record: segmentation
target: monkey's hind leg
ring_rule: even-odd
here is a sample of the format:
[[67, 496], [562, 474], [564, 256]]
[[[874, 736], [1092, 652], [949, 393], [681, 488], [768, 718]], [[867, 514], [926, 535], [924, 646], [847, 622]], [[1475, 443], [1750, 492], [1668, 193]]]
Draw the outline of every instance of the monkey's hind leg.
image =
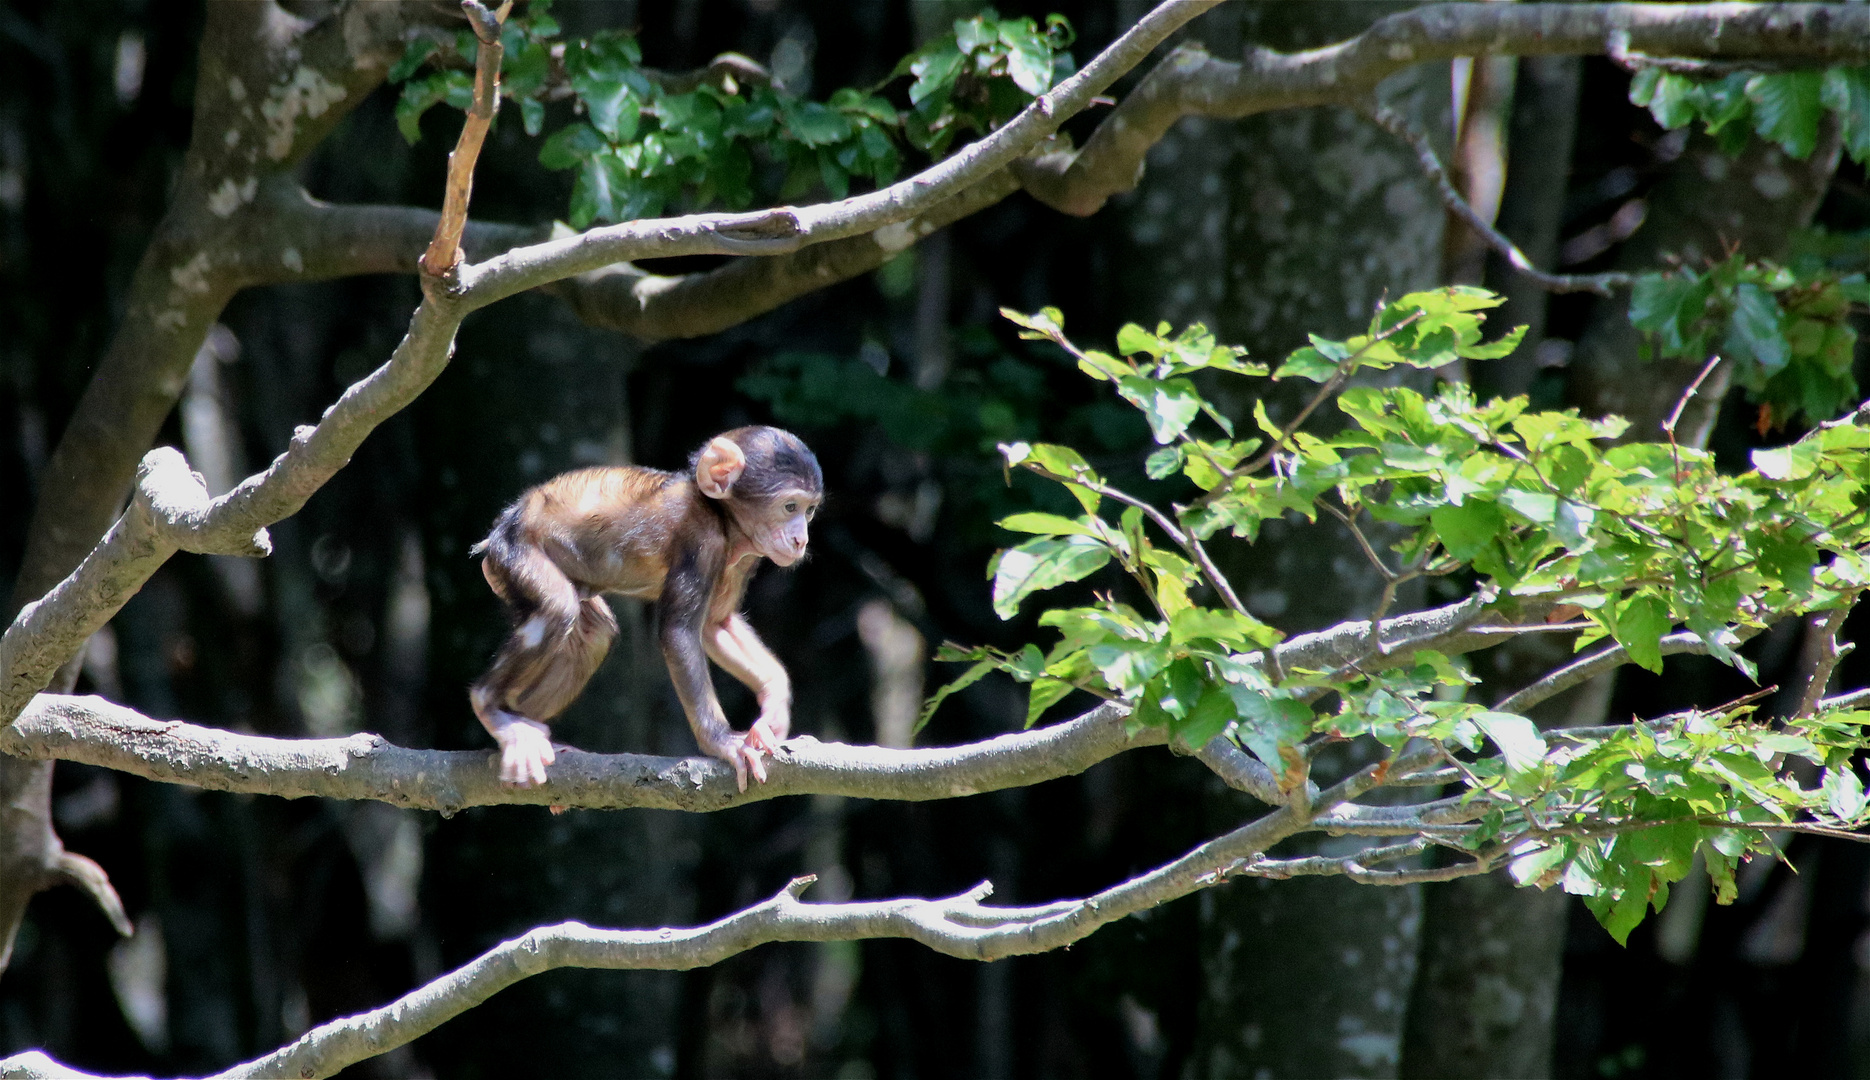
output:
[[546, 723], [575, 700], [606, 655], [619, 627], [603, 598], [582, 592], [535, 546], [502, 544], [499, 529], [489, 546], [485, 571], [490, 582], [498, 580], [518, 622], [484, 675], [470, 689], [470, 700], [478, 717], [502, 749], [500, 780], [521, 787], [546, 782], [546, 767], [555, 760]]

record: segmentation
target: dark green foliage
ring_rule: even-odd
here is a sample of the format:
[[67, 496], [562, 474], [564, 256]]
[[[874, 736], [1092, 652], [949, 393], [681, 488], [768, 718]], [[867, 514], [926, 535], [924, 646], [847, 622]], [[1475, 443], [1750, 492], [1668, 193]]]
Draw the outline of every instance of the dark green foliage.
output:
[[1846, 151], [1859, 163], [1870, 159], [1870, 67], [1841, 67], [1820, 71], [1799, 71], [1769, 74], [1738, 72], [1716, 81], [1702, 81], [1653, 66], [1640, 71], [1631, 82], [1630, 101], [1647, 107], [1660, 125], [1672, 130], [1698, 119], [1728, 154], [1738, 153], [1752, 133], [1776, 144], [1798, 160], [1808, 158], [1817, 144], [1820, 120], [1827, 110], [1837, 114]]
[[[961, 132], [984, 133], [1001, 124], [1071, 71], [1069, 23], [1054, 14], [1041, 30], [1031, 18], [1000, 19], [992, 10], [955, 22], [953, 30], [902, 60], [892, 78], [912, 76], [905, 111], [874, 89], [841, 88], [825, 102], [814, 102], [768, 82], [739, 80], [727, 73], [678, 92], [666, 78], [645, 69], [635, 36], [619, 30], [561, 43], [548, 0], [536, 0], [503, 29], [502, 94], [518, 105], [528, 135], [543, 130], [546, 98], [556, 81], [569, 91], [585, 120], [575, 120], [547, 136], [538, 156], [547, 169], [578, 169], [566, 217], [574, 229], [720, 205], [741, 210], [757, 202], [798, 199], [816, 190], [844, 199], [854, 178], [885, 186], [901, 172], [903, 147], [940, 158]], [[396, 116], [405, 139], [417, 141], [421, 115], [438, 102], [464, 109], [471, 103], [471, 65], [477, 49], [473, 36], [462, 31], [450, 42], [415, 38], [391, 72], [391, 81], [405, 81]], [[434, 62], [450, 65], [418, 79], [415, 72]]]
[[1651, 354], [1700, 361], [1717, 354], [1733, 365], [1733, 379], [1764, 407], [1767, 427], [1803, 416], [1810, 424], [1827, 420], [1858, 399], [1852, 367], [1857, 336], [1848, 316], [1870, 300], [1870, 285], [1861, 272], [1841, 275], [1822, 269], [1796, 270], [1736, 254], [1701, 271], [1688, 266], [1666, 273], [1642, 274], [1635, 283], [1630, 308], [1631, 324], [1651, 335]]

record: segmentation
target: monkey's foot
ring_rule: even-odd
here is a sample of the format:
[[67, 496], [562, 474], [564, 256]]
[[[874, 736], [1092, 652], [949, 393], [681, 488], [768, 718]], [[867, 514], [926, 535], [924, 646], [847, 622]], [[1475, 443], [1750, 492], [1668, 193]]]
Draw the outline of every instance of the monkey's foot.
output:
[[522, 718], [516, 718], [503, 727], [497, 736], [502, 752], [499, 778], [502, 783], [522, 788], [543, 784], [547, 781], [547, 767], [555, 761], [555, 752], [551, 744], [548, 732], [544, 726]]

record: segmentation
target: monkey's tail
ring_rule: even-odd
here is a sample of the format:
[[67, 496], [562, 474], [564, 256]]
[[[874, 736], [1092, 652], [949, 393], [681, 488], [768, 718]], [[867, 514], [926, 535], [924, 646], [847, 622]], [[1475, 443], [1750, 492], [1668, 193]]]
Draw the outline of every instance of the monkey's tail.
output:
[[487, 537], [469, 548], [470, 555], [483, 555], [482, 572], [493, 592], [510, 606], [516, 621], [522, 620], [552, 599], [560, 599], [572, 587], [569, 581], [536, 546], [527, 542], [520, 527], [521, 508], [517, 505], [502, 512]]

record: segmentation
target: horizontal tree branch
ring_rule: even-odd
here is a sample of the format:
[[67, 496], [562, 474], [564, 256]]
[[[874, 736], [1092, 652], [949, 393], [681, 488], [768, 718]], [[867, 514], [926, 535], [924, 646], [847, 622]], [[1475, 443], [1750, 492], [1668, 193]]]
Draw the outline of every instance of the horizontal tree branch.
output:
[[1184, 45], [1157, 67], [1106, 117], [1077, 153], [1059, 152], [1021, 168], [1021, 180], [1034, 196], [1064, 212], [1082, 216], [1097, 212], [1110, 197], [1131, 190], [1140, 178], [1146, 155], [1176, 121], [1188, 116], [1238, 118], [1278, 109], [1363, 103], [1383, 79], [1419, 62], [1485, 55], [1611, 55], [1633, 51], [1652, 56], [1787, 60], [1814, 63], [1860, 61], [1870, 57], [1870, 9], [1854, 4], [1608, 4], [1518, 3], [1514, 4], [1434, 4], [1387, 16], [1359, 35], [1325, 47], [1290, 54], [1256, 47], [1241, 61], [1213, 58], [1198, 46]]
[[279, 739], [151, 718], [100, 698], [43, 694], [36, 697], [11, 729], [0, 730], [0, 752], [24, 758], [73, 760], [157, 780], [208, 789], [282, 796], [365, 799], [451, 814], [466, 807], [503, 804], [562, 805], [590, 809], [645, 807], [705, 812], [786, 795], [827, 794], [914, 801], [950, 798], [1027, 785], [1078, 773], [1130, 748], [1164, 744], [1164, 730], [1152, 727], [1127, 736], [1122, 707], [1106, 705], [1068, 722], [952, 748], [898, 749], [819, 742], [806, 736], [787, 741], [771, 763], [767, 782], [740, 793], [732, 768], [714, 758], [592, 753], [561, 748], [547, 784], [521, 790], [498, 784], [496, 752], [419, 750], [395, 746], [372, 733], [332, 739]]
[[[981, 903], [991, 892], [990, 882], [947, 898], [811, 904], [800, 898], [814, 878], [798, 878], [769, 900], [700, 927], [601, 931], [573, 921], [534, 929], [381, 1008], [320, 1025], [280, 1051], [222, 1072], [219, 1077], [325, 1076], [409, 1042], [525, 978], [560, 967], [642, 970], [684, 970], [712, 965], [762, 944], [786, 941], [843, 941], [894, 938], [915, 940], [944, 955], [981, 961], [1045, 952], [1076, 943], [1110, 922], [1225, 881], [1227, 871], [1306, 828], [1305, 818], [1283, 806], [1164, 865], [1088, 897], [1029, 907], [991, 907]], [[0, 1060], [0, 1077], [83, 1076], [36, 1052]], [[1379, 787], [1377, 767], [1371, 765], [1319, 794], [1317, 808], [1327, 809]]]

